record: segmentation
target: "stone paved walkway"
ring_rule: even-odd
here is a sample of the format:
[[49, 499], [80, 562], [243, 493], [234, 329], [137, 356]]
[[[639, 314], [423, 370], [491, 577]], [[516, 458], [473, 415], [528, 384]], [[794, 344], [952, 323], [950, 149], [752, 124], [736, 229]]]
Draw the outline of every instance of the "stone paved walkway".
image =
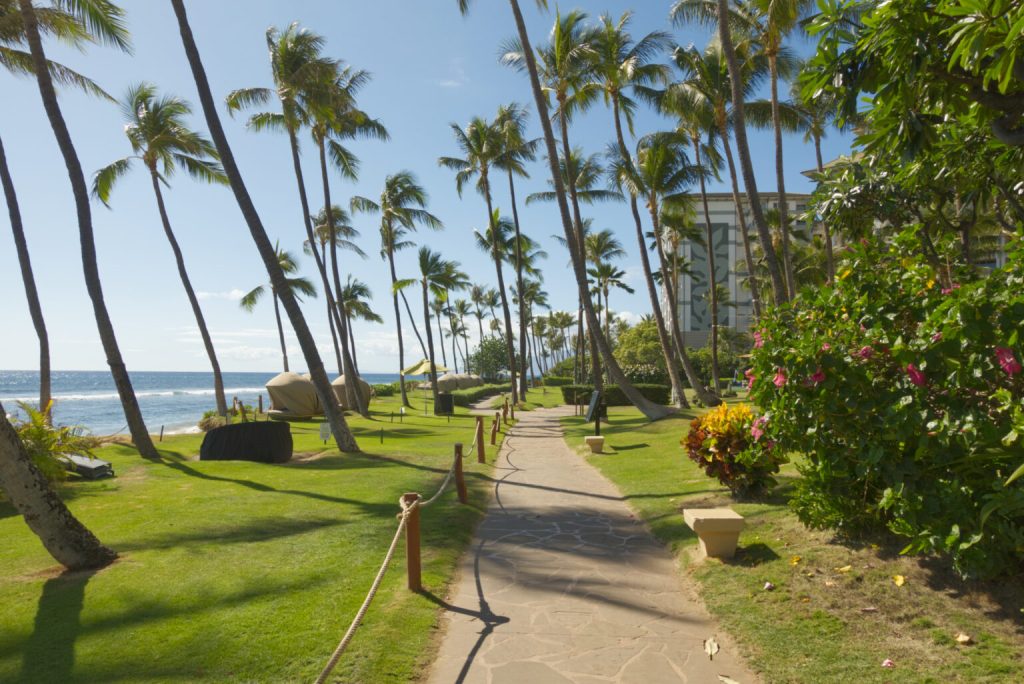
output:
[[[498, 459], [494, 497], [470, 550], [461, 561], [460, 576], [448, 599], [442, 644], [427, 682], [445, 684], [456, 682], [498, 684], [598, 683], [615, 682], [654, 684], [663, 682], [720, 683], [719, 673], [743, 684], [757, 681], [736, 655], [733, 641], [719, 631], [701, 606], [686, 592], [670, 554], [639, 524], [617, 490], [592, 467], [565, 445], [558, 420], [569, 408], [522, 411]], [[703, 640], [713, 636], [722, 647], [712, 663], [703, 651]]]

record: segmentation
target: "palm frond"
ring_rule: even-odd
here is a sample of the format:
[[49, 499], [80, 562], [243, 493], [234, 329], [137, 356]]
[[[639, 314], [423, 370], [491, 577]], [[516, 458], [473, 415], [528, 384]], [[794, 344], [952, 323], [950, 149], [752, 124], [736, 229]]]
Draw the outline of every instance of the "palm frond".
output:
[[92, 195], [100, 200], [103, 204], [109, 208], [109, 200], [110, 194], [116, 181], [130, 170], [133, 159], [133, 157], [127, 157], [116, 161], [96, 172], [93, 179]]

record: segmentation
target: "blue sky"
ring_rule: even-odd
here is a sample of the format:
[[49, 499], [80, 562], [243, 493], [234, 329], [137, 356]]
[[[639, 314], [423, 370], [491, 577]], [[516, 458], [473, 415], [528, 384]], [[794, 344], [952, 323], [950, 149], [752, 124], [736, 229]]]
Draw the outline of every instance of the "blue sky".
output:
[[[464, 19], [453, 0], [295, 1], [250, 0], [230, 2], [187, 2], [191, 22], [216, 98], [237, 87], [270, 85], [264, 31], [296, 21], [327, 37], [327, 53], [374, 74], [359, 103], [389, 128], [391, 142], [359, 141], [351, 146], [363, 162], [358, 183], [332, 178], [332, 196], [340, 204], [355, 194], [377, 197], [385, 175], [406, 168], [416, 173], [430, 194], [430, 209], [447, 224], [443, 233], [421, 232], [416, 239], [460, 262], [475, 282], [490, 285], [494, 280], [493, 264], [474, 245], [471, 232], [486, 222], [483, 198], [469, 190], [459, 199], [451, 172], [438, 168], [436, 158], [457, 153], [448, 124], [491, 115], [502, 102], [533, 103], [526, 76], [498, 64], [498, 46], [515, 31], [507, 3], [480, 0]], [[106, 367], [83, 281], [73, 200], [60, 154], [44, 115], [34, 82], [1, 73], [5, 105], [0, 110], [0, 128], [15, 181], [50, 336], [54, 369], [101, 369]], [[208, 365], [161, 226], [148, 180], [138, 168], [114, 190], [111, 211], [96, 202], [94, 214], [101, 277], [123, 354], [130, 370], [206, 370]], [[272, 309], [267, 301], [250, 314], [238, 308], [239, 294], [266, 280], [265, 272], [229, 189], [201, 185], [179, 173], [164, 198], [225, 370], [275, 371], [280, 363]], [[48, 43], [49, 55], [88, 75], [117, 96], [142, 79], [199, 104], [169, 2], [123, 0], [135, 48], [131, 56], [98, 46], [84, 54]], [[242, 118], [231, 120], [222, 109], [227, 135], [268, 232], [285, 247], [299, 254], [304, 234], [286, 137], [247, 132]], [[384, 325], [357, 324], [355, 331], [363, 372], [393, 372], [397, 366], [397, 349], [386, 268], [379, 258], [375, 219], [365, 215], [355, 219], [368, 260], [346, 256], [345, 270], [371, 285]], [[60, 101], [87, 174], [130, 152], [117, 106], [68, 91]], [[5, 332], [0, 339], [0, 368], [36, 369], [37, 343], [26, 306], [5, 207], [0, 224], [0, 291], [5, 292]], [[554, 309], [575, 309], [575, 286], [565, 265], [568, 256], [549, 236], [562, 232], [554, 205], [519, 206], [522, 228], [551, 254], [545, 265], [545, 286]], [[616, 230], [630, 255], [621, 262], [637, 292], [613, 295], [612, 308], [629, 316], [649, 311], [627, 206], [606, 204], [591, 211], [596, 227]], [[656, 29], [671, 30], [677, 43], [705, 45], [708, 33], [702, 28], [671, 29], [667, 21], [668, 2], [581, 2], [580, 7], [594, 18], [636, 8], [632, 29], [635, 37]], [[603, 151], [612, 134], [610, 112], [600, 106], [581, 116], [570, 129], [572, 143], [591, 153]], [[806, 193], [811, 185], [799, 172], [814, 165], [813, 149], [795, 136], [786, 138], [787, 190]], [[760, 190], [774, 190], [774, 156], [769, 134], [753, 132], [752, 151]], [[318, 298], [304, 307], [329, 369], [333, 367], [323, 302]], [[523, 1], [533, 42], [544, 42], [554, 17]], [[546, 188], [547, 166], [540, 160], [517, 189], [518, 197]], [[637, 119], [637, 134], [671, 127], [670, 121], [645, 110]], [[849, 150], [849, 139], [834, 133], [824, 143], [826, 160]], [[306, 178], [319, 178], [313, 148], [304, 139]], [[415, 254], [413, 249], [399, 255], [400, 278], [413, 275]], [[290, 355], [296, 368], [305, 365], [292, 337]], [[495, 191], [495, 204], [508, 212], [507, 191]], [[321, 206], [318, 184], [309, 186], [312, 204]], [[313, 262], [303, 258], [304, 274], [315, 276]], [[409, 329], [410, 357], [420, 357]], [[205, 131], [200, 114], [193, 125]]]

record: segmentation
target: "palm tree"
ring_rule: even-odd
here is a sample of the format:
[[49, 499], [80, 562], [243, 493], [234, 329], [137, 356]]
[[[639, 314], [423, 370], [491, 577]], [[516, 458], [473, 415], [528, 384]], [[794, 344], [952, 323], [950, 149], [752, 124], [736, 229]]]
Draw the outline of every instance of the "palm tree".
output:
[[734, 28], [750, 30], [749, 19], [736, 12], [730, 11], [729, 0], [676, 0], [670, 11], [670, 17], [674, 24], [679, 25], [694, 19], [706, 24], [717, 24], [719, 40], [728, 70], [733, 106], [733, 129], [740, 161], [740, 165], [752, 217], [757, 231], [772, 284], [773, 298], [776, 304], [781, 304], [789, 300], [782, 268], [771, 242], [771, 237], [757, 188], [746, 130], [744, 91], [744, 74], [732, 36]]
[[[401, 293], [393, 288], [398, 279], [394, 261], [395, 252], [413, 246], [413, 242], [406, 239], [407, 234], [415, 232], [418, 224], [440, 231], [444, 226], [438, 218], [426, 210], [428, 195], [412, 172], [404, 170], [387, 176], [378, 203], [361, 196], [354, 196], [351, 201], [352, 212], [380, 213], [381, 257], [388, 262], [392, 286], [392, 295], [398, 339], [400, 384], [402, 401], [405, 406], [410, 406], [401, 372], [405, 364], [401, 314], [398, 300]], [[415, 321], [410, 315], [410, 321], [415, 329]]]
[[[516, 240], [516, 247], [514, 267], [516, 274], [516, 287], [521, 291], [523, 287], [523, 277], [522, 254], [519, 248], [521, 232], [515, 195], [514, 175], [528, 179], [528, 174], [525, 169], [525, 162], [536, 160], [536, 150], [540, 143], [540, 139], [527, 139], [525, 136], [528, 114], [525, 108], [514, 102], [499, 107], [494, 123], [497, 130], [500, 148], [494, 163], [495, 168], [505, 170], [508, 176], [510, 197]], [[524, 313], [520, 308], [519, 317], [519, 341], [520, 359], [524, 365], [520, 373], [520, 394], [525, 395], [527, 387], [525, 372], [527, 336], [527, 323]]]
[[[447, 367], [448, 364], [444, 343], [445, 333], [442, 323], [441, 315], [445, 310], [445, 304], [447, 300], [447, 291], [439, 297], [434, 297], [430, 303], [430, 307], [437, 324], [438, 329], [439, 341], [442, 354], [442, 364]], [[452, 362], [456, 367], [457, 373], [457, 362]]]
[[339, 294], [339, 305], [346, 320], [349, 336], [350, 349], [352, 350], [352, 359], [358, 375], [358, 362], [355, 341], [352, 325], [353, 320], [361, 320], [372, 323], [383, 324], [383, 319], [371, 308], [372, 292], [367, 284], [349, 275]]
[[141, 161], [149, 173], [161, 222], [175, 259], [177, 270], [197, 324], [213, 372], [216, 407], [219, 415], [226, 415], [227, 409], [220, 367], [198, 298], [191, 283], [180, 247], [171, 227], [160, 186], [165, 183], [180, 165], [193, 177], [204, 182], [226, 184], [227, 180], [218, 162], [216, 149], [211, 142], [198, 133], [189, 129], [183, 119], [193, 112], [187, 101], [174, 96], [158, 97], [156, 87], [146, 82], [130, 87], [120, 104], [125, 122], [124, 131], [129, 140], [134, 154], [120, 159], [101, 169], [95, 174], [92, 191], [108, 208], [111, 192], [116, 182], [129, 171], [134, 161]]
[[[661, 233], [660, 215], [664, 206], [687, 203], [685, 190], [693, 183], [699, 172], [690, 164], [684, 147], [675, 133], [656, 133], [644, 137], [638, 142], [636, 158], [629, 160], [617, 159], [612, 169], [615, 180], [627, 189], [629, 193], [644, 198], [652, 223], [655, 247], [659, 257], [661, 276], [670, 313], [671, 333], [676, 345], [676, 352], [689, 383], [702, 403], [713, 406], [720, 402], [714, 394], [705, 391], [686, 351], [678, 319], [678, 292], [671, 289], [672, 280], [668, 274], [668, 264]], [[654, 311], [657, 318], [658, 307], [654, 306]]]
[[344, 452], [358, 451], [358, 445], [337, 402], [312, 335], [296, 299], [287, 286], [287, 279], [280, 266], [275, 248], [271, 243], [242, 178], [223, 130], [205, 71], [188, 20], [182, 0], [171, 0], [186, 56], [189, 62], [209, 130], [240, 209], [263, 261], [271, 282], [290, 321], [306, 361], [307, 368], [339, 449]]
[[483, 309], [485, 305], [485, 300], [487, 296], [487, 289], [479, 285], [473, 285], [470, 290], [470, 300], [473, 305], [473, 313], [478, 322], [479, 336], [479, 342], [484, 339], [482, 321], [484, 317], [484, 313]]
[[[117, 342], [113, 326], [104, 300], [98, 268], [88, 189], [78, 156], [59, 105], [49, 64], [43, 49], [36, 12], [30, 0], [18, 0], [24, 31], [43, 105], [65, 162], [75, 201], [78, 220], [84, 273], [87, 290], [91, 299], [101, 341], [125, 414], [132, 440], [143, 457], [153, 459], [159, 458], [145, 424]], [[101, 8], [93, 7], [84, 20], [100, 40], [128, 49], [128, 35], [123, 23], [123, 11], [112, 3], [104, 3]]]
[[595, 284], [599, 292], [599, 306], [602, 302], [605, 315], [605, 335], [611, 345], [612, 342], [610, 323], [611, 322], [609, 297], [611, 288], [617, 288], [632, 294], [636, 291], [623, 280], [627, 272], [609, 263], [601, 263], [587, 270], [589, 274], [594, 278]]
[[[488, 214], [489, 230], [494, 232], [497, 214], [493, 207], [489, 173], [496, 163], [502, 163], [502, 151], [503, 141], [498, 129], [481, 117], [474, 117], [464, 129], [454, 122], [450, 125], [463, 158], [442, 157], [438, 160], [440, 166], [456, 171], [456, 188], [460, 197], [465, 183], [476, 177], [476, 189], [484, 196]], [[517, 404], [519, 400], [512, 322], [502, 267], [502, 257], [499, 251], [499, 241], [493, 241], [491, 256], [495, 266], [498, 290], [501, 299], [505, 328], [505, 336], [512, 389], [512, 401]]]
[[430, 295], [439, 298], [444, 297], [446, 290], [460, 288], [462, 281], [457, 262], [443, 260], [442, 256], [426, 247], [420, 247], [418, 254], [419, 278], [400, 280], [395, 283], [395, 289], [404, 289], [418, 283], [422, 286], [423, 317], [427, 338], [429, 372], [433, 397], [436, 407], [438, 391], [435, 356], [431, 322]]
[[500, 320], [494, 311], [501, 303], [500, 295], [496, 289], [492, 288], [488, 288], [484, 298], [483, 303], [490, 313], [491, 318], [491, 322], [490, 326], [492, 331], [496, 331], [499, 335], [503, 334], [501, 328]]
[[[279, 306], [279, 300], [286, 293], [301, 302], [301, 296], [316, 297], [316, 290], [311, 281], [304, 276], [285, 277], [285, 287], [280, 289], [271, 282], [267, 285], [259, 285], [244, 295], [240, 301], [241, 308], [251, 313], [256, 305], [263, 297], [269, 288], [273, 302], [276, 322], [278, 330], [283, 362], [283, 368], [285, 372], [290, 371], [289, 366], [283, 327]], [[275, 250], [279, 267], [286, 276], [293, 274], [298, 271], [298, 266], [293, 256], [275, 244]]]
[[474, 312], [469, 301], [460, 298], [454, 301], [451, 308], [452, 315], [456, 320], [458, 329], [463, 342], [463, 356], [464, 362], [468, 360], [469, 355], [468, 330], [465, 321], [466, 317]]

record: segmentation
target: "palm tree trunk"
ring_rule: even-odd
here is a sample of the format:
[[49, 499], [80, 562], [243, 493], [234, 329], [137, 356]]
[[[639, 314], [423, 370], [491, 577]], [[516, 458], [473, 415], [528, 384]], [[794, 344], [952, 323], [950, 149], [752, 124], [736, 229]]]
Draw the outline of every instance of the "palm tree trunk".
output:
[[788, 205], [785, 187], [783, 150], [781, 120], [778, 92], [778, 73], [777, 56], [774, 51], [769, 54], [769, 59], [771, 111], [774, 131], [776, 173], [777, 177], [778, 205], [782, 242], [783, 262], [788, 292], [790, 297], [794, 296], [796, 292], [796, 285], [790, 247], [790, 228], [788, 218]]
[[[314, 340], [297, 301], [286, 285], [286, 278], [277, 260], [277, 256], [246, 188], [221, 125], [209, 84], [187, 17], [183, 0], [171, 0], [178, 24], [185, 53], [189, 62], [207, 123], [238, 204], [269, 275], [273, 288], [281, 293], [280, 297], [302, 350], [314, 385], [339, 449], [344, 452], [358, 451], [358, 445], [341, 411], [330, 384]], [[19, 0], [27, 5], [31, 0]]]
[[478, 308], [476, 315], [478, 321], [479, 339], [482, 343], [484, 337], [483, 334], [482, 322], [483, 318], [482, 313]]
[[[679, 363], [674, 352], [671, 339], [667, 330], [652, 271], [646, 242], [644, 236], [636, 196], [631, 194], [629, 200], [634, 223], [645, 281], [663, 354], [673, 393], [679, 408], [689, 408], [689, 403], [686, 398], [683, 384], [679, 372]], [[618, 96], [613, 101], [613, 115], [620, 154], [626, 159], [630, 158], [622, 130]]]
[[427, 340], [427, 358], [429, 366], [429, 374], [435, 410], [437, 405], [438, 397], [438, 383], [435, 359], [434, 346], [432, 336], [432, 328], [428, 295], [428, 286], [424, 278], [422, 285], [423, 309]]
[[[520, 225], [518, 215], [513, 176], [511, 168], [507, 170], [508, 176], [511, 204], [515, 234], [515, 257], [516, 261], [515, 266], [518, 292], [523, 296], [524, 288], [522, 253]], [[520, 393], [524, 398], [527, 390], [526, 371], [527, 344], [526, 339], [526, 318], [521, 305], [519, 315], [519, 341], [520, 359], [523, 365], [520, 375]]]
[[503, 276], [502, 261], [497, 229], [494, 218], [489, 182], [485, 172], [481, 178], [487, 206], [489, 224], [491, 230], [492, 256], [495, 265], [498, 288], [501, 300], [503, 316], [505, 324], [505, 335], [511, 383], [511, 399], [514, 404], [518, 403], [519, 393], [519, 388], [517, 384], [517, 373], [511, 314]]
[[[347, 318], [338, 303], [338, 333], [341, 344], [343, 367], [345, 378], [345, 392], [348, 405], [355, 408], [358, 413], [367, 418], [369, 414], [359, 390], [359, 378], [352, 359], [350, 348]], [[324, 140], [319, 138], [318, 143], [321, 177], [323, 188], [324, 210], [328, 227], [334, 225], [327, 163]], [[331, 238], [330, 245], [331, 269], [334, 287], [334, 291], [340, 295], [342, 289], [338, 261], [337, 241]]]
[[[333, 298], [328, 287], [325, 291], [327, 295], [326, 302], [329, 325], [339, 376], [344, 373], [337, 327], [335, 323], [335, 314], [336, 310]], [[326, 242], [321, 242], [321, 252], [320, 256], [321, 262], [325, 263], [327, 258], [326, 251]]]
[[48, 422], [52, 417], [47, 409], [51, 400], [51, 383], [49, 341], [32, 267], [18, 202], [3, 145], [0, 139], [0, 175], [17, 253], [30, 314], [39, 342], [40, 361], [39, 366], [39, 410], [45, 412]]
[[280, 314], [278, 299], [276, 291], [272, 291], [272, 296], [277, 327], [279, 334], [279, 339], [283, 361], [283, 368], [284, 372], [290, 372], [282, 321]]
[[724, 118], [719, 127], [731, 180], [732, 196], [736, 209], [743, 245], [745, 262], [747, 270], [747, 285], [750, 292], [753, 311], [756, 319], [760, 319], [762, 312], [759, 286], [757, 282], [755, 269], [746, 217], [742, 205], [735, 166], [732, 153], [727, 127]]
[[[665, 291], [670, 313], [670, 323], [677, 353], [685, 374], [698, 400], [707, 406], [715, 406], [722, 402], [714, 393], [706, 391], [686, 350], [678, 318], [678, 305], [677, 294], [670, 286], [666, 286]], [[655, 244], [659, 259], [660, 269], [663, 283], [672, 283], [668, 276], [667, 260], [661, 239], [656, 239]], [[654, 235], [661, 235], [661, 230], [657, 207], [653, 199], [649, 205]]]
[[351, 317], [346, 316], [346, 320], [349, 336], [349, 343], [352, 355], [352, 361], [356, 376], [359, 377], [359, 372], [356, 349]]
[[583, 336], [584, 332], [583, 321], [583, 309], [582, 300], [578, 299], [577, 332], [574, 347], [574, 375], [576, 384], [583, 384], [585, 374], [583, 362], [584, 362], [583, 353]]
[[129, 376], [121, 355], [111, 320], [104, 301], [97, 260], [88, 190], [77, 153], [60, 109], [40, 37], [36, 16], [31, 0], [19, 0], [23, 24], [43, 105], [65, 162], [74, 197], [79, 227], [82, 258], [86, 287], [93, 305], [98, 331], [125, 414], [131, 436], [140, 454], [145, 458], [158, 459], [159, 455], [146, 428]]
[[441, 320], [439, 309], [435, 309], [434, 314], [439, 332], [439, 338], [438, 342], [442, 352], [442, 364], [447, 367], [448, 364], [446, 356], [446, 351], [443, 340], [444, 336], [444, 332]]
[[205, 349], [211, 365], [214, 379], [215, 398], [218, 415], [225, 416], [227, 412], [222, 375], [211, 338], [200, 305], [189, 278], [182, 253], [171, 227], [159, 185], [159, 178], [155, 170], [150, 170], [151, 179], [163, 228], [174, 255], [178, 272], [198, 326]]
[[393, 306], [395, 314], [399, 356], [399, 372], [400, 378], [399, 382], [402, 405], [411, 408], [411, 404], [408, 398], [404, 378], [402, 371], [405, 367], [404, 344], [402, 330], [401, 316], [398, 295], [394, 288], [397, 281], [397, 276], [394, 261], [393, 251], [388, 247], [387, 254], [391, 278]]
[[424, 343], [422, 336], [420, 335], [417, 327], [407, 299], [405, 296], [404, 291], [399, 292], [408, 315], [415, 334], [420, 344], [422, 352], [426, 359], [427, 351], [427, 347]]
[[53, 490], [33, 462], [8, 420], [2, 406], [0, 406], [0, 490], [15, 507], [52, 557], [70, 570], [96, 569], [108, 565], [117, 558], [117, 553], [102, 544], [69, 510]]
[[[833, 246], [831, 231], [828, 221], [823, 221], [824, 238], [826, 255], [827, 273], [827, 284], [833, 284], [835, 277], [835, 272]], [[817, 169], [820, 175], [824, 173], [820, 136], [814, 135], [814, 144], [816, 157]]]
[[[719, 381], [718, 358], [718, 283], [716, 272], [714, 239], [706, 190], [706, 183], [702, 173], [699, 179], [699, 185], [705, 220], [705, 252], [708, 265], [709, 281], [709, 298], [711, 321], [711, 355], [712, 377], [711, 386], [716, 394], [721, 392]], [[701, 164], [700, 141], [694, 139], [695, 163], [699, 169]]]
[[742, 88], [744, 83], [743, 76], [732, 40], [728, 19], [729, 13], [729, 0], [717, 0], [719, 37], [726, 59], [730, 78], [733, 104], [734, 130], [739, 155], [742, 174], [752, 214], [772, 284], [775, 304], [781, 304], [788, 300], [786, 286], [762, 207], [757, 189], [746, 131]]

